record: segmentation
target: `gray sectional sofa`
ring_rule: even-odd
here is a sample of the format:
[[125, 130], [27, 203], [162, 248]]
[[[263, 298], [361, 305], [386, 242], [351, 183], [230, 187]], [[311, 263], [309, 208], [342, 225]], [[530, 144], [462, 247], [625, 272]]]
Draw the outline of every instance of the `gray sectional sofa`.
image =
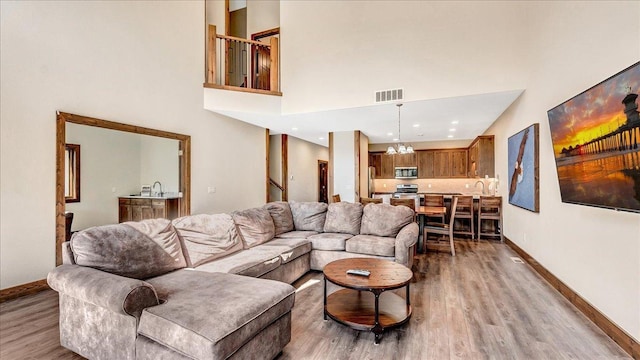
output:
[[418, 239], [418, 227], [409, 208], [382, 204], [336, 203], [329, 205], [323, 203], [273, 202], [260, 207], [226, 214], [193, 215], [173, 220], [158, 219], [95, 227], [77, 233], [63, 245], [63, 264], [50, 272], [47, 283], [60, 294], [60, 341], [63, 346], [90, 359], [273, 359], [291, 339], [291, 310], [294, 304], [295, 290], [290, 284], [310, 270], [320, 270], [330, 261], [351, 257], [374, 257], [392, 260], [411, 268], [413, 249]]

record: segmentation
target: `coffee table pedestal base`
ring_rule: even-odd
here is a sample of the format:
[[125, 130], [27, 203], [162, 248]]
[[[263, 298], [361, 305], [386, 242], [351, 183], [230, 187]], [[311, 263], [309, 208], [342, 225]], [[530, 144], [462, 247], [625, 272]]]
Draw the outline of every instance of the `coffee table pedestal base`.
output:
[[325, 297], [324, 315], [340, 323], [357, 330], [370, 331], [374, 333], [375, 337], [375, 345], [379, 343], [382, 333], [387, 329], [399, 326], [407, 322], [410, 318], [412, 310], [409, 301], [409, 284], [406, 287], [407, 299], [389, 291], [374, 290], [368, 291], [362, 291], [347, 289], [343, 289], [333, 293]]

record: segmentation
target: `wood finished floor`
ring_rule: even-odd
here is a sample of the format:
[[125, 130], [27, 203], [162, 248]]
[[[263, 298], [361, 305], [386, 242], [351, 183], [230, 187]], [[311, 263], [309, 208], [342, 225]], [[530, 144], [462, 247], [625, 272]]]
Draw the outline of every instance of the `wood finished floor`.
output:
[[[456, 241], [457, 257], [452, 257], [447, 253], [432, 253], [417, 256], [413, 269], [414, 275], [411, 291], [413, 314], [410, 322], [402, 327], [385, 333], [380, 345], [374, 345], [372, 333], [355, 331], [332, 321], [322, 321], [322, 273], [311, 272], [293, 284], [298, 289], [292, 320], [292, 339], [278, 359], [545, 359], [631, 359], [628, 355], [525, 264], [514, 263], [509, 257], [518, 256], [504, 244], [483, 241], [476, 243], [462, 240]], [[57, 295], [53, 290], [0, 304], [0, 359], [83, 359], [59, 345]]]

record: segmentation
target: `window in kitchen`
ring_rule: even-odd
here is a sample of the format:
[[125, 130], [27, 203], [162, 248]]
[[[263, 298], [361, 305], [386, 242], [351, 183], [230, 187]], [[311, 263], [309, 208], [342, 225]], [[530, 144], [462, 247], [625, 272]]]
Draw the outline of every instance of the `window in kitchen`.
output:
[[65, 144], [65, 203], [76, 202], [80, 202], [80, 145], [76, 144]]

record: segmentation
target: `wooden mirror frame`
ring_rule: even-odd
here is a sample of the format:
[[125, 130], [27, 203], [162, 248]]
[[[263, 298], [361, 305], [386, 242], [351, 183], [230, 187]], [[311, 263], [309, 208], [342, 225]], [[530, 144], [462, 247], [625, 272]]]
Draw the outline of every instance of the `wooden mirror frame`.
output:
[[62, 254], [61, 247], [65, 239], [65, 196], [64, 192], [65, 174], [64, 158], [66, 138], [66, 122], [126, 132], [165, 138], [179, 141], [179, 150], [183, 153], [179, 158], [179, 187], [182, 194], [180, 201], [179, 216], [185, 216], [190, 214], [190, 185], [191, 171], [190, 156], [191, 140], [190, 136], [137, 126], [62, 112], [57, 112], [56, 123], [56, 266], [62, 264]]

